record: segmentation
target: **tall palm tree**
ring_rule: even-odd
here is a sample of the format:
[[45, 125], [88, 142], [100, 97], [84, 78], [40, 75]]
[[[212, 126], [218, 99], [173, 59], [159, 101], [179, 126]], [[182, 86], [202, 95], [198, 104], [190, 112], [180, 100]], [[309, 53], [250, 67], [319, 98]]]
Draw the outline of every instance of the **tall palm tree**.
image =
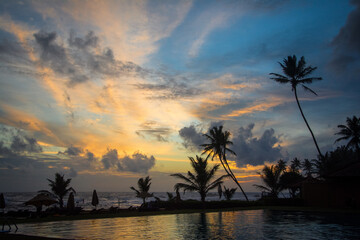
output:
[[346, 146], [347, 149], [351, 147], [355, 148], [356, 151], [359, 152], [360, 147], [360, 119], [355, 116], [352, 117], [354, 118], [351, 118], [347, 117], [346, 121], [346, 125], [338, 125], [338, 128], [340, 128], [340, 131], [335, 134], [337, 135], [341, 135], [343, 136], [339, 138], [334, 142], [337, 142], [343, 140], [349, 140], [348, 144]]
[[203, 147], [204, 147], [203, 153], [202, 154], [208, 153], [207, 159], [210, 156], [212, 156], [212, 161], [215, 157], [219, 157], [218, 158], [223, 167], [226, 172], [238, 186], [242, 192], [248, 202], [248, 198], [243, 189], [240, 185], [232, 171], [227, 161], [226, 156], [226, 152], [228, 152], [236, 156], [236, 153], [227, 147], [228, 145], [232, 145], [233, 143], [229, 140], [230, 134], [228, 131], [222, 132], [223, 126], [217, 127], [216, 126], [211, 129], [210, 128], [209, 134], [204, 134], [204, 135], [209, 141], [210, 139], [210, 143], [199, 145]]
[[55, 180], [47, 179], [49, 181], [49, 185], [51, 188], [51, 192], [44, 190], [38, 191], [41, 192], [54, 195], [58, 200], [61, 209], [62, 207], [63, 209], [63, 200], [64, 196], [68, 194], [70, 192], [76, 193], [76, 191], [71, 187], [69, 187], [71, 180], [71, 179], [64, 180], [64, 175], [59, 174], [61, 173], [56, 173], [55, 176]]
[[187, 176], [185, 176], [181, 173], [171, 174], [171, 176], [181, 179], [185, 181], [185, 183], [179, 183], [175, 184], [174, 189], [177, 191], [183, 189], [184, 192], [189, 191], [193, 192], [194, 191], [199, 193], [201, 197], [201, 200], [204, 204], [207, 193], [211, 190], [219, 187], [223, 183], [223, 179], [228, 176], [226, 175], [222, 176], [213, 181], [212, 180], [215, 176], [215, 174], [218, 169], [220, 165], [216, 164], [212, 168], [208, 168], [208, 160], [200, 157], [196, 155], [196, 159], [189, 157], [194, 173], [188, 171]]
[[280, 181], [280, 178], [283, 170], [276, 165], [273, 165], [269, 166], [265, 165], [261, 172], [259, 172], [261, 178], [264, 184], [265, 185], [262, 185], [254, 184], [255, 187], [269, 193], [270, 197], [277, 198], [279, 193], [283, 190], [283, 186]]
[[317, 67], [307, 66], [303, 56], [297, 63], [297, 59], [295, 55], [291, 56], [293, 57], [289, 56], [283, 60], [283, 63], [279, 63], [283, 71], [284, 75], [279, 74], [275, 73], [270, 73], [273, 77], [269, 78], [274, 80], [279, 83], [284, 84], [290, 83], [293, 93], [294, 91], [296, 101], [299, 108], [301, 114], [310, 132], [318, 152], [321, 157], [323, 156], [319, 148], [318, 144], [312, 131], [305, 117], [299, 102], [297, 92], [297, 86], [300, 85], [305, 89], [303, 90], [309, 91], [316, 95], [318, 94], [304, 84], [310, 84], [314, 81], [321, 80], [323, 79], [320, 77], [308, 77], [312, 72], [317, 69]]
[[129, 188], [136, 192], [136, 197], [143, 199], [143, 205], [145, 205], [145, 202], [146, 198], [154, 196], [152, 195], [154, 194], [150, 194], [149, 191], [151, 183], [151, 180], [148, 175], [144, 180], [144, 178], [140, 178], [137, 183], [138, 185], [139, 190], [138, 190], [133, 187], [131, 187]]

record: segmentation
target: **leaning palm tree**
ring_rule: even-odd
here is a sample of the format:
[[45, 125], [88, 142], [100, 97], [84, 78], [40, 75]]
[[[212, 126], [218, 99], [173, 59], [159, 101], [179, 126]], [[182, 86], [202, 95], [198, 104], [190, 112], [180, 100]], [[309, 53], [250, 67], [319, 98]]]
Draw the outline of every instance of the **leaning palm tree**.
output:
[[63, 200], [64, 196], [68, 194], [70, 192], [76, 193], [76, 191], [71, 187], [69, 187], [71, 180], [71, 179], [64, 180], [64, 175], [59, 174], [61, 173], [56, 173], [55, 176], [55, 180], [47, 179], [49, 181], [49, 185], [51, 188], [51, 192], [44, 190], [39, 191], [39, 192], [46, 193], [52, 195], [54, 195], [58, 200], [61, 209], [62, 207], [63, 209]]
[[276, 198], [277, 198], [279, 193], [283, 190], [283, 186], [280, 181], [280, 180], [282, 173], [282, 169], [277, 166], [278, 165], [273, 165], [269, 166], [265, 165], [261, 172], [259, 172], [261, 178], [264, 184], [265, 185], [262, 185], [254, 184], [255, 187], [268, 193], [271, 197]]
[[343, 140], [349, 140], [349, 141], [346, 146], [347, 149], [351, 147], [355, 148], [355, 149], [358, 153], [360, 149], [360, 119], [355, 116], [352, 117], [354, 118], [349, 118], [349, 116], [346, 120], [346, 125], [338, 125], [338, 128], [340, 128], [340, 131], [335, 134], [337, 135], [341, 135], [343, 136], [339, 138], [334, 142], [337, 142]]
[[139, 190], [138, 190], [133, 187], [131, 187], [129, 188], [136, 192], [136, 197], [143, 199], [143, 205], [145, 205], [145, 202], [146, 198], [154, 196], [152, 195], [154, 194], [150, 194], [149, 191], [151, 183], [151, 180], [148, 175], [144, 180], [144, 178], [140, 178], [137, 183], [138, 185]]
[[247, 201], [249, 201], [243, 189], [240, 185], [237, 179], [233, 173], [227, 161], [226, 156], [226, 152], [228, 152], [236, 156], [236, 153], [227, 147], [228, 145], [232, 145], [233, 143], [229, 140], [230, 134], [228, 131], [222, 132], [223, 126], [217, 127], [216, 126], [211, 129], [210, 128], [209, 134], [204, 134], [205, 137], [209, 140], [210, 140], [210, 143], [199, 145], [203, 147], [204, 147], [203, 153], [201, 154], [208, 154], [207, 158], [212, 155], [212, 161], [215, 157], [219, 157], [218, 158], [223, 167], [226, 172], [238, 186], [242, 192], [245, 197]]
[[301, 57], [300, 61], [297, 62], [297, 59], [295, 55], [291, 56], [293, 57], [289, 56], [283, 60], [283, 63], [279, 63], [283, 71], [284, 75], [279, 74], [275, 73], [270, 73], [273, 77], [269, 78], [274, 80], [279, 83], [284, 84], [290, 83], [293, 93], [294, 91], [296, 101], [299, 108], [301, 114], [310, 132], [318, 152], [321, 157], [323, 156], [318, 146], [318, 144], [312, 131], [305, 117], [299, 102], [297, 92], [297, 86], [299, 85], [303, 86], [304, 90], [309, 91], [316, 95], [318, 94], [304, 84], [310, 84], [314, 81], [323, 79], [320, 77], [308, 77], [312, 72], [317, 69], [317, 67], [307, 66], [304, 57]]
[[194, 173], [188, 171], [187, 176], [185, 176], [181, 173], [171, 174], [171, 176], [178, 178], [184, 181], [186, 183], [179, 183], [175, 184], [174, 189], [177, 191], [183, 189], [184, 192], [188, 191], [193, 192], [197, 192], [201, 195], [201, 200], [204, 204], [206, 196], [209, 191], [218, 187], [223, 183], [223, 179], [228, 176], [226, 175], [221, 176], [214, 181], [211, 180], [215, 177], [215, 174], [218, 169], [220, 165], [217, 164], [211, 168], [208, 168], [208, 164], [207, 159], [204, 159], [196, 155], [196, 159], [189, 157]]

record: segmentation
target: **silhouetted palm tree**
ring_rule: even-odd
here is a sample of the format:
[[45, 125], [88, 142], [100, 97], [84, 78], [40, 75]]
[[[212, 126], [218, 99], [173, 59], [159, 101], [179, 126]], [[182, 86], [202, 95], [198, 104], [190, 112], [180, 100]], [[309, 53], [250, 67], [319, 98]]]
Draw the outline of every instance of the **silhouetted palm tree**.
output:
[[266, 192], [268, 192], [271, 197], [276, 198], [277, 198], [279, 193], [283, 190], [283, 186], [280, 182], [280, 178], [282, 173], [282, 170], [277, 165], [273, 165], [269, 166], [265, 165], [261, 172], [259, 172], [261, 178], [264, 184], [265, 185], [260, 185], [254, 184], [254, 186]]
[[46, 190], [38, 191], [40, 192], [49, 194], [53, 194], [58, 200], [61, 209], [62, 207], [63, 209], [63, 200], [64, 196], [70, 192], [76, 193], [76, 191], [71, 187], [69, 187], [71, 180], [71, 179], [64, 180], [64, 175], [59, 174], [61, 173], [56, 173], [55, 176], [55, 180], [47, 179], [50, 182], [49, 185], [51, 188], [51, 192], [50, 192]]
[[226, 175], [221, 176], [214, 181], [211, 180], [215, 177], [215, 174], [218, 169], [220, 165], [216, 164], [211, 168], [209, 170], [207, 159], [204, 159], [196, 155], [196, 161], [193, 157], [189, 157], [192, 167], [195, 172], [193, 173], [188, 170], [187, 177], [180, 173], [172, 174], [170, 176], [176, 177], [185, 181], [185, 183], [179, 183], [175, 184], [174, 189], [179, 190], [183, 189], [185, 193], [187, 191], [194, 192], [192, 191], [199, 192], [201, 197], [201, 201], [204, 202], [207, 194], [209, 191], [216, 188], [223, 183], [223, 179], [228, 176]]
[[151, 183], [151, 180], [148, 175], [144, 180], [144, 178], [140, 178], [137, 183], [138, 185], [139, 190], [138, 190], [133, 187], [131, 187], [129, 188], [136, 192], [136, 197], [143, 199], [143, 205], [145, 205], [145, 202], [146, 198], [154, 196], [152, 195], [154, 194], [150, 194], [149, 191]]
[[272, 79], [279, 83], [284, 84], [290, 83], [293, 93], [294, 91], [296, 101], [302, 116], [310, 132], [314, 142], [317, 150], [320, 156], [323, 156], [318, 146], [317, 142], [313, 133], [305, 117], [299, 102], [297, 92], [297, 86], [302, 85], [305, 90], [311, 92], [316, 95], [316, 93], [308, 87], [303, 84], [310, 84], [314, 81], [323, 79], [320, 77], [308, 77], [313, 71], [317, 69], [317, 67], [306, 66], [306, 63], [304, 57], [301, 57], [300, 61], [297, 62], [297, 59], [295, 55], [291, 56], [293, 57], [289, 56], [283, 60], [283, 63], [278, 62], [282, 68], [284, 75], [279, 74], [275, 73], [270, 73]]
[[313, 169], [313, 164], [309, 159], [305, 159], [302, 165], [302, 169], [304, 170], [306, 177], [312, 177]]
[[301, 163], [299, 159], [295, 157], [290, 163], [290, 171], [299, 173], [300, 167], [301, 167]]
[[226, 146], [231, 145], [234, 144], [229, 140], [230, 134], [228, 131], [222, 132], [223, 126], [218, 127], [214, 126], [209, 132], [209, 134], [204, 134], [205, 138], [206, 136], [209, 141], [210, 139], [210, 143], [200, 145], [205, 148], [204, 149], [202, 154], [208, 153], [207, 159], [211, 154], [212, 156], [212, 160], [216, 157], [218, 157], [223, 167], [226, 172], [233, 180], [239, 187], [248, 202], [248, 200], [247, 196], [245, 193], [243, 189], [240, 185], [232, 171], [227, 161], [226, 156], [226, 152], [230, 152], [232, 154], [236, 156], [236, 155], [237, 154]]
[[355, 116], [352, 117], [354, 118], [349, 118], [349, 116], [346, 120], [346, 125], [338, 125], [338, 128], [340, 128], [340, 131], [335, 134], [337, 135], [341, 135], [343, 136], [339, 138], [334, 142], [337, 142], [343, 140], [349, 140], [348, 145], [347, 143], [346, 148], [350, 148], [351, 147], [355, 148], [356, 151], [359, 152], [360, 147], [360, 119]]
[[281, 172], [287, 171], [286, 170], [286, 162], [284, 160], [280, 159], [279, 161], [278, 159], [277, 166]]
[[223, 193], [226, 199], [226, 200], [230, 201], [233, 196], [234, 195], [237, 188], [232, 188], [230, 189], [229, 187], [229, 189], [224, 186], [224, 190]]

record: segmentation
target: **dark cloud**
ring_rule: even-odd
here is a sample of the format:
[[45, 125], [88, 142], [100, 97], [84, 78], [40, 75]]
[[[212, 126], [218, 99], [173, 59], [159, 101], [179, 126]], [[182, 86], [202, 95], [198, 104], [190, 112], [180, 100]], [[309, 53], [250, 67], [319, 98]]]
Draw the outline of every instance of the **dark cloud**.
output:
[[147, 173], [155, 164], [155, 158], [152, 156], [149, 157], [138, 152], [136, 152], [131, 156], [126, 156], [122, 158], [118, 158], [118, 154], [116, 149], [108, 149], [107, 153], [103, 155], [102, 160], [101, 160], [105, 169], [115, 169], [119, 171], [125, 171], [139, 173]]
[[76, 47], [80, 49], [92, 48], [96, 48], [98, 46], [99, 42], [99, 38], [96, 36], [95, 35], [93, 31], [90, 31], [84, 38], [76, 37], [74, 31], [70, 31], [70, 36], [68, 40], [69, 45], [72, 46]]
[[40, 48], [41, 53], [40, 58], [41, 63], [50, 67], [57, 73], [61, 74], [69, 78], [68, 86], [75, 86], [76, 84], [88, 81], [90, 79], [85, 75], [84, 75], [78, 65], [72, 63], [67, 51], [65, 47], [60, 45], [56, 41], [57, 36], [56, 32], [49, 32], [41, 31], [34, 34], [34, 37], [36, 42]]
[[171, 75], [161, 72], [154, 72], [148, 77], [152, 78], [156, 78], [155, 80], [160, 83], [152, 83], [138, 84], [134, 85], [139, 89], [147, 91], [148, 98], [153, 99], [175, 99], [191, 97], [202, 93], [202, 90], [192, 86], [188, 84], [191, 80], [185, 77], [178, 75]]
[[[183, 143], [182, 143], [184, 147], [192, 151], [199, 151], [203, 148], [199, 145], [206, 143], [207, 141], [206, 137], [204, 137], [204, 133], [200, 130], [197, 130], [197, 128], [195, 125], [191, 125], [188, 127], [183, 127], [183, 128], [179, 130], [179, 134], [182, 139], [183, 139]], [[216, 126], [217, 127], [222, 126], [224, 125], [224, 121], [219, 121], [215, 122], [211, 122], [209, 127], [206, 133], [209, 133], [210, 129], [211, 129]]]
[[136, 131], [135, 133], [139, 136], [143, 137], [144, 138], [150, 137], [151, 139], [155, 139], [158, 141], [162, 142], [166, 142], [168, 141], [168, 137], [171, 133], [172, 132], [170, 128], [165, 127], [161, 127], [157, 126], [157, 122], [153, 121], [147, 121], [141, 125], [142, 129]]
[[358, 63], [360, 59], [360, 1], [351, 1], [351, 3], [357, 7], [351, 12], [348, 16], [346, 23], [340, 30], [337, 36], [333, 40], [331, 44], [334, 48], [334, 53], [330, 63], [332, 69], [339, 71], [343, 71], [347, 69], [352, 64], [357, 62]]
[[205, 143], [205, 138], [201, 132], [198, 132], [194, 125], [192, 125], [188, 127], [183, 127], [183, 128], [179, 130], [179, 134], [182, 139], [183, 139], [183, 143], [182, 143], [184, 147], [192, 151], [199, 151], [203, 148], [199, 146]]
[[244, 166], [245, 164], [258, 165], [264, 164], [265, 161], [269, 162], [273, 162], [283, 157], [281, 153], [282, 147], [280, 146], [280, 142], [279, 137], [275, 136], [275, 132], [273, 129], [269, 129], [265, 130], [260, 138], [254, 137], [252, 131], [255, 125], [256, 124], [250, 124], [246, 127], [240, 127], [237, 133], [232, 138], [233, 145], [229, 147], [238, 155], [235, 160], [238, 167]]
[[42, 147], [38, 144], [36, 139], [31, 137], [27, 136], [25, 132], [21, 131], [20, 129], [8, 127], [1, 125], [0, 128], [0, 132], [1, 136], [0, 141], [0, 155], [11, 156], [15, 156], [19, 154], [28, 153], [37, 153], [42, 152]]
[[118, 170], [123, 171], [127, 171], [141, 173], [147, 173], [155, 164], [155, 158], [152, 156], [149, 157], [138, 152], [137, 152], [130, 156], [126, 156], [123, 158], [119, 160], [121, 161], [117, 163], [118, 169]]
[[60, 152], [59, 150], [58, 154], [64, 154], [70, 156], [79, 156], [82, 152], [83, 154], [83, 149], [79, 147], [69, 146], [71, 147], [68, 147], [64, 152]]
[[93, 153], [87, 150], [86, 151], [85, 155], [86, 159], [90, 162], [93, 162], [95, 159], [95, 157]]
[[113, 51], [109, 48], [102, 48], [98, 37], [92, 31], [83, 37], [76, 36], [75, 32], [71, 30], [68, 42], [68, 46], [58, 44], [56, 40], [57, 36], [56, 32], [49, 32], [41, 31], [34, 34], [35, 40], [40, 49], [41, 54], [40, 55], [41, 63], [52, 68], [55, 72], [68, 78], [67, 86], [72, 87], [90, 80], [92, 78], [108, 76], [133, 75], [143, 75], [148, 74], [146, 70], [135, 64], [130, 62], [124, 62], [115, 60]]
[[109, 169], [115, 166], [119, 161], [118, 154], [116, 149], [108, 149], [108, 152], [102, 156], [102, 160], [101, 160], [105, 169]]

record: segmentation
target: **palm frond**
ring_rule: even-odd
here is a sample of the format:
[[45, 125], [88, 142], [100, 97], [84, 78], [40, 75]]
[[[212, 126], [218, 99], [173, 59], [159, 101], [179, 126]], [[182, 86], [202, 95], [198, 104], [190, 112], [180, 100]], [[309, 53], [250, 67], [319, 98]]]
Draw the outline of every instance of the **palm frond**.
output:
[[302, 84], [302, 88], [303, 87], [305, 91], [309, 91], [315, 95], [317, 96], [317, 93], [308, 87]]

